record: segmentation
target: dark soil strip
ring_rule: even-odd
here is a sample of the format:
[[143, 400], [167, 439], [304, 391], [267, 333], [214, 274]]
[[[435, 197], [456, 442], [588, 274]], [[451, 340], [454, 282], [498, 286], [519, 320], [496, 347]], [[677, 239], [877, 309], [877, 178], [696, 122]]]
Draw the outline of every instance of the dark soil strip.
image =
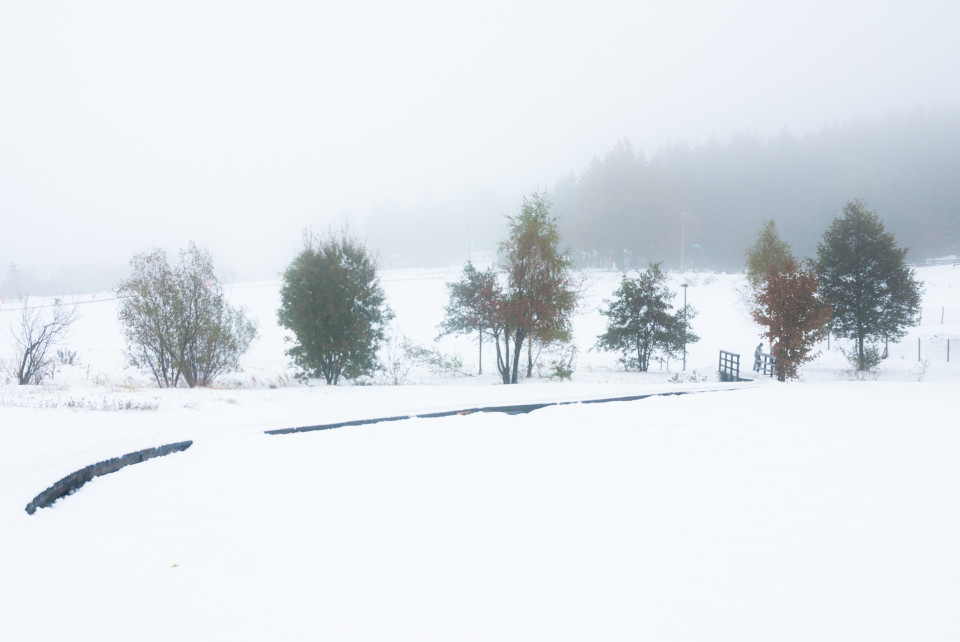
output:
[[193, 441], [186, 441], [143, 450], [107, 460], [88, 466], [69, 475], [58, 481], [34, 498], [25, 508], [26, 512], [31, 515], [39, 508], [49, 507], [59, 498], [71, 494], [89, 481], [96, 477], [115, 472], [127, 466], [145, 461], [154, 458], [185, 450], [192, 445]]
[[525, 414], [545, 407], [554, 406], [634, 401], [659, 396], [672, 396], [699, 393], [707, 391], [692, 390], [660, 393], [652, 393], [632, 396], [574, 401], [568, 401], [502, 406], [479, 407], [466, 409], [402, 416], [354, 420], [336, 423], [270, 430], [264, 432], [269, 435], [276, 435], [326, 430], [344, 427], [398, 421], [416, 418], [436, 418], [471, 414], [479, 412], [492, 412], [510, 414]]

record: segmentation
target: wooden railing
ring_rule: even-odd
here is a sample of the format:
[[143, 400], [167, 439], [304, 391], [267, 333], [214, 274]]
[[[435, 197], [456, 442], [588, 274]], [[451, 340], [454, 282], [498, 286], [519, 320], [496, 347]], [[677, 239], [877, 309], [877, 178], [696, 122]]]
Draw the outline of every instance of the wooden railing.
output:
[[740, 381], [740, 355], [736, 353], [728, 352], [721, 349], [719, 357], [719, 373], [721, 381]]
[[765, 353], [761, 353], [760, 358], [760, 362], [758, 372], [763, 375], [772, 377], [776, 376], [775, 369], [775, 363], [776, 359], [771, 354]]

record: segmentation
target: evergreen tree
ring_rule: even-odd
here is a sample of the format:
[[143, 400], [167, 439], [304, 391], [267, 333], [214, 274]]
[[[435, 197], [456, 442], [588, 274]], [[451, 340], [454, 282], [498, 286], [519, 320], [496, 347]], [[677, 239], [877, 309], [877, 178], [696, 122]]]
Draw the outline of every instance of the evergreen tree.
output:
[[583, 247], [601, 251], [621, 269], [625, 268], [624, 261], [628, 252], [649, 254], [649, 249], [643, 246], [656, 237], [649, 227], [648, 212], [644, 202], [643, 185], [644, 159], [636, 152], [629, 139], [622, 139], [601, 159], [595, 158], [581, 179], [579, 188], [578, 215], [574, 222], [574, 232]]
[[751, 289], [755, 292], [759, 291], [763, 285], [766, 278], [771, 272], [779, 272], [786, 266], [788, 261], [795, 262], [788, 244], [780, 238], [775, 223], [771, 218], [764, 222], [756, 240], [747, 252], [746, 277]]
[[449, 294], [449, 300], [444, 309], [444, 318], [440, 326], [440, 336], [450, 334], [459, 335], [477, 332], [479, 354], [478, 358], [479, 366], [478, 374], [482, 374], [482, 348], [484, 336], [493, 329], [497, 321], [497, 303], [501, 297], [500, 288], [496, 272], [491, 268], [482, 272], [476, 269], [469, 260], [464, 267], [462, 276], [459, 281], [445, 284]]
[[338, 384], [341, 378], [350, 379], [372, 374], [379, 368], [378, 351], [384, 339], [386, 327], [393, 315], [386, 303], [376, 270], [375, 260], [362, 243], [343, 234], [320, 240], [308, 236], [305, 246], [284, 272], [281, 289], [281, 307], [277, 315], [281, 326], [294, 332], [293, 345], [287, 352], [304, 377], [323, 377], [328, 384]]
[[683, 352], [685, 343], [695, 343], [700, 339], [690, 328], [689, 321], [696, 315], [691, 306], [674, 312], [672, 302], [677, 295], [666, 285], [666, 277], [659, 263], [651, 263], [647, 270], [632, 279], [624, 274], [612, 301], [605, 301], [607, 308], [600, 313], [608, 319], [606, 332], [598, 337], [596, 347], [602, 350], [622, 352], [620, 361], [627, 370], [647, 371], [652, 356], [657, 350], [673, 357]]
[[811, 354], [814, 344], [823, 338], [831, 313], [830, 306], [823, 304], [817, 295], [820, 283], [814, 270], [804, 270], [790, 257], [782, 266], [771, 268], [755, 295], [757, 307], [752, 313], [755, 321], [766, 328], [765, 335], [772, 347], [771, 351], [775, 358], [774, 369], [780, 382], [797, 377], [799, 365], [813, 359], [817, 355]]
[[[570, 331], [570, 318], [576, 307], [579, 297], [579, 284], [571, 273], [571, 264], [567, 254], [560, 249], [560, 235], [556, 218], [550, 214], [550, 202], [545, 193], [535, 193], [528, 197], [524, 196], [520, 213], [515, 217], [508, 217], [509, 239], [499, 245], [506, 258], [507, 286], [497, 306], [497, 326], [493, 333], [496, 338], [498, 370], [504, 383], [517, 383], [521, 351], [525, 341], [532, 341], [528, 346], [528, 355], [532, 353], [532, 342], [544, 343], [568, 340]], [[533, 358], [528, 356], [528, 375], [532, 371]]]
[[864, 369], [866, 362], [865, 346], [868, 342], [903, 338], [907, 328], [916, 324], [920, 308], [922, 288], [913, 271], [905, 262], [907, 250], [897, 247], [894, 237], [885, 231], [884, 225], [875, 212], [868, 210], [860, 199], [846, 203], [842, 216], [835, 218], [818, 245], [817, 269], [820, 279], [820, 296], [834, 307], [830, 330], [838, 336], [855, 340], [858, 369]]

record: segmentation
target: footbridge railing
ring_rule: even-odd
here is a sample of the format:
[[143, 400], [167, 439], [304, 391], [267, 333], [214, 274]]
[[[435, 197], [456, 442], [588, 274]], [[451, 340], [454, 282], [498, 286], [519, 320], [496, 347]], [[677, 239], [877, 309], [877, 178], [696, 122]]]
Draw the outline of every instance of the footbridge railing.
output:
[[721, 381], [730, 382], [736, 382], [741, 381], [739, 374], [740, 372], [740, 355], [736, 353], [720, 350], [719, 357], [719, 374]]

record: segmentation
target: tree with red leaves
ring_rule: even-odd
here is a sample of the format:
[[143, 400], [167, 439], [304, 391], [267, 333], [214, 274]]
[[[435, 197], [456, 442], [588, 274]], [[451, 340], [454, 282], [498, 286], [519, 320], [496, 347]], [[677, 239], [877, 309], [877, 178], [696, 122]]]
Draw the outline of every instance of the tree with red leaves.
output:
[[755, 295], [756, 307], [752, 314], [755, 321], [766, 328], [764, 334], [774, 348], [775, 363], [774, 368], [779, 381], [798, 378], [798, 366], [815, 358], [816, 354], [812, 354], [813, 345], [824, 337], [826, 324], [830, 321], [832, 308], [821, 301], [817, 295], [820, 283], [815, 269], [804, 269], [790, 257], [783, 265], [770, 271]]

